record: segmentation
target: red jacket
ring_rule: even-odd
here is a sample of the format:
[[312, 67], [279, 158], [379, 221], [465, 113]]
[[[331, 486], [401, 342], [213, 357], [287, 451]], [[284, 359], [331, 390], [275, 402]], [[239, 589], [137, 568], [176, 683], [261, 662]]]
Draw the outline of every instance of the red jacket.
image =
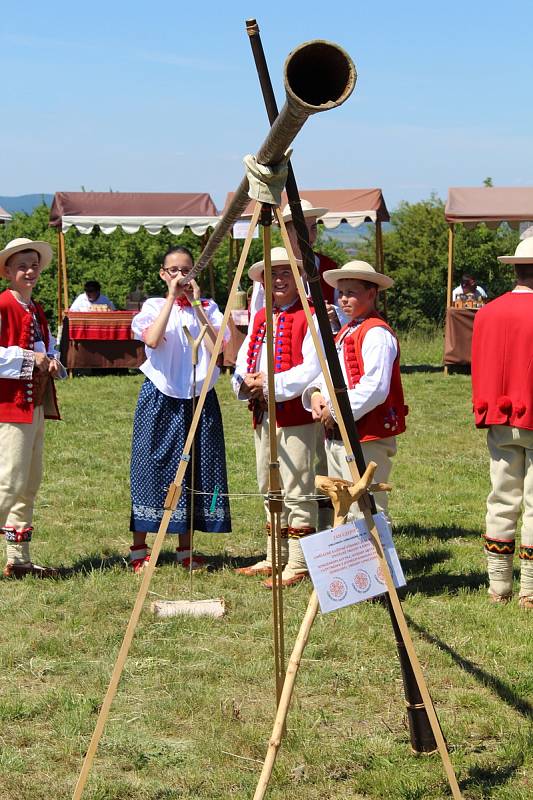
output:
[[321, 279], [320, 284], [324, 298], [327, 303], [333, 304], [335, 291], [334, 287], [327, 284], [323, 278], [324, 272], [331, 270], [338, 269], [337, 263], [324, 254], [316, 253], [315, 255], [318, 257], [319, 261], [318, 271]]
[[476, 427], [483, 428], [493, 425], [504, 425], [533, 430], [533, 292], [509, 292], [492, 301], [476, 313], [473, 331], [471, 369], [474, 413]]
[[[385, 401], [356, 421], [360, 442], [386, 438], [403, 433], [406, 428], [405, 419], [409, 408], [405, 405], [400, 372], [400, 355], [399, 346], [397, 341], [398, 352], [393, 365], [389, 394]], [[363, 340], [367, 332], [373, 327], [382, 327], [387, 330], [396, 338], [394, 333], [390, 327], [378, 314], [367, 318], [350, 334], [346, 335], [342, 342], [342, 349], [346, 371], [348, 389], [353, 389], [364, 374], [364, 365], [362, 353]], [[346, 332], [348, 326], [344, 326], [337, 335], [336, 340], [340, 341]]]
[[[274, 351], [274, 372], [278, 373], [286, 371], [293, 367], [303, 363], [302, 344], [308, 329], [306, 317], [300, 301], [298, 299], [290, 308], [279, 313], [275, 332]], [[288, 427], [313, 423], [312, 415], [303, 408], [300, 396], [283, 402], [276, 402], [276, 419], [277, 427]], [[247, 362], [247, 373], [258, 372], [258, 363], [266, 332], [266, 312], [263, 306], [254, 317], [253, 327], [249, 342]], [[254, 414], [254, 428], [259, 421]]]
[[[33, 313], [18, 302], [11, 291], [7, 290], [0, 294], [0, 347], [18, 346], [27, 350], [33, 350], [35, 334], [33, 312], [37, 317], [45, 345], [48, 350], [49, 340], [49, 331], [44, 311], [40, 305], [32, 302]], [[0, 378], [0, 422], [31, 423], [33, 419], [34, 399], [38, 399], [43, 389], [41, 382], [47, 377], [35, 370], [30, 380]], [[60, 419], [53, 380], [47, 380], [42, 400], [46, 418]]]

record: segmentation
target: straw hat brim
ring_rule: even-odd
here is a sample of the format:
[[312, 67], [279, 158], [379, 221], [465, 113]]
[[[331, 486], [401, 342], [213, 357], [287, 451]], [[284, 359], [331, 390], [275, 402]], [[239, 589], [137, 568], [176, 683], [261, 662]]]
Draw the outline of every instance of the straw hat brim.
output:
[[324, 272], [322, 277], [327, 284], [333, 287], [337, 287], [339, 280], [346, 279], [354, 279], [367, 281], [376, 284], [379, 290], [391, 288], [394, 284], [394, 280], [390, 277], [384, 274], [375, 272], [370, 272], [366, 270], [353, 268], [347, 269], [341, 268]]
[[[325, 208], [312, 208], [306, 209], [302, 209], [304, 218], [313, 217], [319, 218], [323, 216], [327, 213], [329, 209]], [[290, 211], [282, 215], [284, 221], [287, 222], [292, 221], [292, 212]]]
[[50, 263], [53, 257], [53, 250], [49, 243], [42, 241], [35, 241], [30, 240], [10, 247], [9, 244], [0, 252], [0, 275], [5, 278], [6, 277], [5, 266], [10, 257], [19, 252], [27, 250], [34, 250], [39, 253], [40, 259], [40, 264], [42, 269], [46, 268]]
[[533, 264], [533, 255], [526, 257], [508, 256], [498, 257], [498, 261], [505, 264]]
[[[249, 278], [253, 281], [261, 281], [264, 270], [264, 261], [260, 261], [255, 263], [249, 268], [248, 273]], [[286, 259], [273, 259], [271, 262], [271, 267], [285, 265], [290, 267], [290, 262]], [[296, 258], [296, 263], [301, 272], [302, 266], [302, 261], [297, 259]]]

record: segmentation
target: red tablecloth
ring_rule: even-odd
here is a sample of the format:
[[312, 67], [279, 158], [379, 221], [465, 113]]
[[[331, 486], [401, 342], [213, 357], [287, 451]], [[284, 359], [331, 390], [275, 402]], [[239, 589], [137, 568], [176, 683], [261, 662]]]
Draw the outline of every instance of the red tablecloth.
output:
[[136, 312], [132, 311], [86, 312], [69, 312], [66, 315], [69, 321], [69, 339], [74, 341], [85, 340], [125, 341], [133, 339], [131, 328], [131, 321]]

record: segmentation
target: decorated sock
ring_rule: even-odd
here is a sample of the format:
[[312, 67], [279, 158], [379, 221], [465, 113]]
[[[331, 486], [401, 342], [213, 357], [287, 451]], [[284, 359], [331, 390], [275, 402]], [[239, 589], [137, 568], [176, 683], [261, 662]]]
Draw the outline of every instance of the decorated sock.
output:
[[533, 546], [529, 545], [521, 545], [519, 553], [521, 574], [520, 585], [520, 597], [524, 597], [533, 598]]
[[31, 564], [30, 546], [30, 542], [26, 541], [18, 543], [6, 541], [6, 549], [7, 563], [15, 565], [24, 565]]
[[500, 555], [487, 551], [486, 552], [489, 581], [489, 593], [498, 597], [510, 597], [512, 593], [513, 583], [513, 554]]
[[283, 573], [283, 577], [290, 577], [294, 575], [308, 572], [307, 564], [303, 552], [300, 541], [303, 535], [314, 532], [314, 529], [301, 529], [289, 528], [289, 535], [288, 546], [289, 556], [286, 568]]

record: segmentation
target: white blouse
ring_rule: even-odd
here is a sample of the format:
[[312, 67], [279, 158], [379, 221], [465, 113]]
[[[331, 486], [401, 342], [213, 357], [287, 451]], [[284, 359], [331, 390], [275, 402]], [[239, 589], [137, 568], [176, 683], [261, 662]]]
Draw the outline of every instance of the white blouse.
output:
[[[163, 339], [155, 349], [145, 344], [146, 360], [140, 368], [162, 393], [171, 397], [189, 399], [193, 397], [193, 381], [192, 350], [183, 329], [186, 325], [192, 337], [197, 338], [201, 329], [201, 323], [194, 308], [189, 306], [181, 308], [176, 302], [171, 311]], [[144, 341], [144, 333], [155, 321], [161, 312], [165, 302], [165, 298], [151, 298], [145, 301], [140, 311], [132, 320], [132, 328], [135, 338]], [[206, 344], [206, 333], [198, 351], [198, 363], [196, 367], [196, 397], [200, 394], [206, 375], [211, 356]], [[223, 316], [215, 302], [207, 299], [207, 305], [203, 307], [204, 313], [215, 330], [219, 330]], [[220, 371], [216, 366], [211, 379], [209, 389], [213, 388]], [[224, 334], [224, 342], [229, 341], [230, 335], [228, 328]]]

